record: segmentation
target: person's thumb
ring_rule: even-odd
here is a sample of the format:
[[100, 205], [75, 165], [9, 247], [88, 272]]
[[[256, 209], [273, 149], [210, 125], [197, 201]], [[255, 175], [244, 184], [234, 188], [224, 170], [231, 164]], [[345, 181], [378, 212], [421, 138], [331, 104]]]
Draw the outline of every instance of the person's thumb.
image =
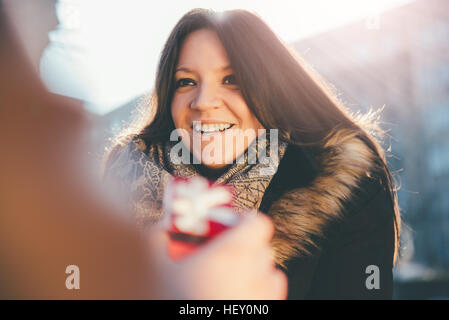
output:
[[238, 224], [228, 231], [222, 235], [222, 241], [232, 244], [236, 243], [240, 245], [255, 246], [262, 246], [267, 245], [270, 241], [273, 235], [274, 231], [274, 227], [272, 222], [270, 218], [263, 214], [259, 213], [260, 214], [247, 216], [242, 217]]

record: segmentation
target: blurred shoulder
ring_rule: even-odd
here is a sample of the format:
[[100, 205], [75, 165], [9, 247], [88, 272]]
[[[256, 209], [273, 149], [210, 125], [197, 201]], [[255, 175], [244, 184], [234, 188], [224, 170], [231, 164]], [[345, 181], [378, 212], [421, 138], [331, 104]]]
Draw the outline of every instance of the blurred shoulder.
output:
[[140, 137], [136, 135], [129, 135], [117, 140], [112, 146], [107, 149], [103, 158], [102, 165], [102, 172], [104, 177], [115, 163], [116, 164], [119, 160], [125, 158], [123, 157], [129, 158], [130, 155], [139, 151], [143, 152], [147, 149], [147, 145], [145, 141]]

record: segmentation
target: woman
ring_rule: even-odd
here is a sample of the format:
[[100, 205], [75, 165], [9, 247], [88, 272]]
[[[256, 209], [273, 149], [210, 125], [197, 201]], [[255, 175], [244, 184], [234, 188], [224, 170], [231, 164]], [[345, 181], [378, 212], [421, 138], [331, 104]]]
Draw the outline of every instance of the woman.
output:
[[[151, 109], [144, 110], [143, 118], [148, 120], [133, 134], [129, 134], [111, 149], [105, 161], [105, 175], [108, 181], [119, 181], [124, 190], [131, 190], [131, 201], [139, 224], [153, 223], [162, 217], [161, 202], [164, 184], [168, 176], [188, 177], [202, 175], [218, 183], [226, 183], [234, 186], [236, 210], [242, 212], [255, 209], [271, 217], [275, 225], [275, 234], [272, 240], [273, 253], [278, 266], [287, 273], [290, 299], [392, 298], [392, 269], [398, 246], [400, 216], [392, 180], [381, 148], [373, 136], [379, 132], [372, 117], [353, 118], [305, 63], [283, 44], [259, 17], [242, 9], [219, 13], [197, 8], [183, 16], [171, 33], [163, 50], [157, 72], [155, 92], [153, 96], [154, 113], [149, 120]], [[260, 160], [265, 152], [270, 161], [251, 161], [253, 154]], [[184, 146], [189, 151], [187, 161], [179, 161], [179, 151], [186, 160]], [[177, 128], [181, 144], [172, 133]], [[259, 134], [261, 129], [269, 130], [267, 135]]]

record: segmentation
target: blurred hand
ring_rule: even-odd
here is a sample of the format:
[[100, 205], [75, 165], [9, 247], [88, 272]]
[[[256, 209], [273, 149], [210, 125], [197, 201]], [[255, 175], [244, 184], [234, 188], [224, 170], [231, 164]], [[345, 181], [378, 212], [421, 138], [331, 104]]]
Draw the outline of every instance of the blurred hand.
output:
[[168, 235], [158, 227], [150, 233], [150, 251], [153, 256], [153, 261], [158, 263], [158, 267], [161, 273], [161, 285], [166, 287], [169, 296], [161, 298], [181, 299], [285, 299], [287, 295], [287, 279], [283, 272], [275, 268], [270, 243], [274, 230], [271, 220], [263, 214], [255, 216], [249, 216], [242, 218], [238, 225], [218, 236], [200, 248], [193, 254], [182, 260], [175, 263], [168, 258], [167, 251]]

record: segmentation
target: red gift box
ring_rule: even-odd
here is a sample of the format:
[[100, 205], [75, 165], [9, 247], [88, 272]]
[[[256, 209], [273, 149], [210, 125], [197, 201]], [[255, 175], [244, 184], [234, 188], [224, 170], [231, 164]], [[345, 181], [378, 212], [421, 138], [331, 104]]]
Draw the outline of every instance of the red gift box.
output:
[[209, 181], [201, 177], [194, 177], [190, 179], [175, 178], [170, 181], [167, 186], [164, 197], [164, 212], [168, 215], [169, 227], [168, 231], [169, 235], [169, 254], [172, 259], [177, 260], [195, 251], [198, 247], [227, 229], [233, 226], [237, 221], [237, 216], [232, 209], [232, 187], [224, 185], [214, 185]]

